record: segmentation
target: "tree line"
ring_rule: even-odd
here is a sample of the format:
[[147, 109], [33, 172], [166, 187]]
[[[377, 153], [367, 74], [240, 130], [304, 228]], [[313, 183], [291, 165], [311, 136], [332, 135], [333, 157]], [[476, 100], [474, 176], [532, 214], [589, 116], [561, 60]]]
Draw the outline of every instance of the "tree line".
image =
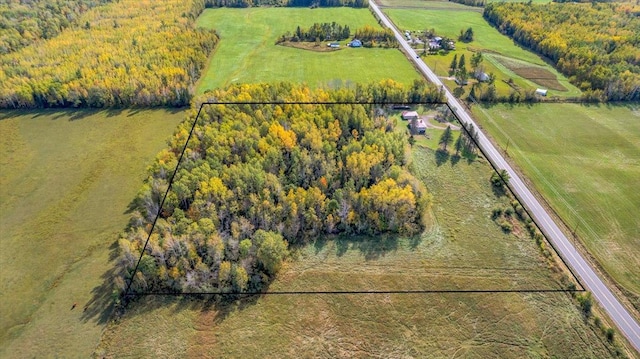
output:
[[297, 7], [309, 7], [313, 8], [318, 7], [345, 7], [364, 8], [368, 7], [368, 0], [205, 0], [205, 5], [208, 7], [239, 7], [241, 8], [257, 6], [274, 6]]
[[568, 3], [531, 4], [498, 2], [488, 4], [484, 11], [484, 17], [490, 23], [519, 43], [551, 59], [557, 68], [585, 93], [585, 98], [618, 101], [640, 101], [640, 18], [637, 6], [627, 3], [594, 3], [588, 4]]
[[[425, 186], [407, 170], [407, 137], [394, 131], [395, 119], [386, 116], [384, 105], [262, 104], [204, 105], [163, 208], [159, 206], [201, 101], [247, 102], [337, 102], [390, 100], [383, 90], [389, 86], [389, 95], [401, 88], [404, 101], [412, 97], [417, 84], [407, 89], [389, 80], [378, 84], [350, 89], [325, 90], [290, 84], [234, 85], [226, 89], [212, 91], [197, 99], [186, 120], [179, 126], [168, 147], [160, 152], [149, 170], [149, 176], [136, 198], [129, 228], [120, 240], [119, 283], [122, 288], [134, 268], [156, 214], [161, 214], [134, 279], [132, 289], [136, 291], [258, 291], [280, 268], [291, 246], [300, 245], [323, 235], [399, 233], [411, 236], [423, 230], [422, 215], [430, 202]], [[439, 91], [431, 85], [426, 85], [434, 96], [439, 96]]]
[[314, 23], [310, 28], [302, 28], [298, 26], [293, 34], [288, 32], [289, 33], [282, 35], [277, 42], [291, 41], [296, 42], [300, 41], [305, 42], [332, 41], [341, 41], [349, 38], [350, 34], [350, 29], [348, 25], [341, 25], [334, 22], [330, 23]]
[[18, 50], [35, 42], [41, 40], [54, 38], [63, 30], [77, 24], [79, 16], [92, 8], [111, 2], [111, 0], [32, 0], [28, 1], [0, 1], [0, 54], [4, 54]]
[[203, 0], [182, 1], [178, 0], [160, 0], [149, 3], [132, 0], [122, 0], [84, 12], [78, 19], [78, 25], [67, 28], [54, 38], [38, 42], [14, 52], [0, 55], [0, 108], [70, 107], [179, 106], [188, 105], [195, 91], [195, 83], [200, 76], [210, 53], [218, 42], [218, 37], [214, 31], [195, 28], [195, 20], [204, 8]]

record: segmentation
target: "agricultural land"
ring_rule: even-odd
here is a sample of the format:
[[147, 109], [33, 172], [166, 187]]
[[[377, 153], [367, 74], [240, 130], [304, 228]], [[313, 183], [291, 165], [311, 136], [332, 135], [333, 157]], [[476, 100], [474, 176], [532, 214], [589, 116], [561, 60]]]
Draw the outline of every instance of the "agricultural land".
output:
[[[140, 187], [146, 168], [184, 116], [183, 111], [153, 110], [92, 111], [86, 110], [44, 111], [6, 111], [0, 112], [0, 203], [0, 269], [0, 357], [50, 356], [54, 353], [86, 357], [91, 354], [99, 340], [113, 303], [112, 288], [100, 288], [114, 265], [109, 256], [117, 237], [129, 221], [128, 206]], [[75, 302], [78, 308], [70, 309]]]
[[[460, 41], [455, 42], [455, 50], [428, 55], [422, 59], [443, 81], [447, 86], [453, 89], [458, 87], [449, 71], [454, 55], [458, 60], [463, 54], [466, 58], [466, 64], [469, 68], [469, 61], [475, 53], [481, 52], [483, 60], [481, 64], [485, 73], [494, 75], [497, 95], [507, 97], [514, 91], [532, 91], [538, 88], [548, 88], [550, 96], [561, 98], [578, 97], [582, 93], [561, 74], [537, 55], [519, 46], [485, 21], [479, 8], [448, 2], [424, 2], [426, 8], [404, 8], [402, 1], [398, 4], [393, 0], [384, 1], [385, 6], [383, 10], [401, 30], [408, 30], [417, 33], [432, 28], [438, 36], [443, 36], [456, 40], [461, 30], [472, 28], [474, 34], [473, 41], [467, 43]], [[459, 96], [466, 97], [474, 80], [470, 80], [469, 85], [465, 86]]]
[[640, 176], [640, 108], [636, 105], [614, 105], [538, 104], [531, 106], [513, 106], [499, 105], [488, 108], [474, 107], [474, 112], [482, 125], [503, 149], [508, 148], [508, 155], [512, 158], [565, 222], [585, 243], [589, 251], [622, 288], [630, 295], [636, 308], [640, 307], [640, 292], [639, 253], [640, 223], [637, 219], [637, 214], [640, 209], [640, 197], [637, 190], [637, 180]]
[[[198, 85], [198, 92], [202, 93], [209, 89], [221, 88], [234, 83], [290, 82], [305, 83], [314, 87], [334, 87], [347, 84], [376, 82], [389, 78], [391, 68], [395, 80], [405, 84], [411, 83], [420, 76], [407, 61], [402, 53], [396, 49], [374, 48], [346, 48], [347, 41], [342, 41], [341, 50], [329, 52], [319, 52], [276, 45], [277, 39], [287, 32], [294, 32], [297, 26], [308, 27], [314, 23], [331, 22], [349, 26], [352, 30], [368, 25], [380, 27], [368, 9], [336, 8], [255, 8], [241, 9], [219, 8], [205, 10], [197, 21], [197, 26], [215, 29], [221, 39], [218, 47]], [[326, 42], [319, 45], [326, 48]]]

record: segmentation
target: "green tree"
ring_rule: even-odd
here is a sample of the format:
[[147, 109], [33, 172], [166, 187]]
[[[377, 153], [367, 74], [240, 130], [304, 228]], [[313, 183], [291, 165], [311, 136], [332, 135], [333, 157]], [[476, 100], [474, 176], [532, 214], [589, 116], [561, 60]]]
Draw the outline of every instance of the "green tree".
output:
[[449, 69], [449, 73], [450, 75], [454, 74], [458, 66], [457, 54], [454, 54], [454, 56], [450, 65]]
[[268, 274], [273, 275], [279, 270], [284, 260], [288, 255], [288, 244], [284, 239], [281, 234], [274, 232], [267, 232], [263, 230], [259, 230], [254, 235], [254, 241], [258, 242], [257, 260], [258, 260], [266, 270]]
[[452, 143], [453, 139], [453, 136], [452, 131], [450, 126], [448, 126], [442, 134], [439, 140], [439, 145], [441, 145], [442, 146], [444, 150], [446, 150], [448, 145]]

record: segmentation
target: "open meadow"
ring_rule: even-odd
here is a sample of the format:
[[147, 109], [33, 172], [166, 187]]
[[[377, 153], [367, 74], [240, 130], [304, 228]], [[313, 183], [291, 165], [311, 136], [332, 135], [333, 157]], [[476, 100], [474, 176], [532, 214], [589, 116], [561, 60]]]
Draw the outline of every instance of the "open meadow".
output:
[[[352, 34], [359, 28], [368, 25], [379, 27], [368, 9], [336, 8], [253, 8], [241, 9], [219, 8], [205, 10], [197, 22], [198, 26], [215, 29], [220, 36], [220, 41], [198, 86], [198, 93], [202, 93], [208, 89], [224, 87], [233, 83], [253, 83], [290, 81], [296, 83], [306, 83], [313, 87], [331, 86], [343, 83], [368, 83], [390, 78], [407, 85], [420, 77], [398, 49], [370, 48], [346, 48], [346, 41], [342, 41], [341, 49], [330, 52], [319, 52], [277, 45], [275, 43], [278, 38], [287, 32], [294, 33], [297, 27], [310, 27], [313, 23], [332, 22], [349, 26]], [[325, 42], [318, 46], [326, 46]]]
[[128, 205], [140, 187], [147, 167], [184, 115], [183, 110], [123, 110], [95, 111], [94, 110], [0, 111], [0, 247], [0, 357], [88, 357], [95, 349], [109, 316], [113, 297], [109, 287], [103, 285], [114, 265], [110, 257], [116, 238], [129, 221]]
[[[408, 9], [396, 4], [395, 0], [387, 0], [384, 11], [401, 30], [420, 31], [433, 28], [438, 36], [444, 36], [456, 40], [456, 50], [443, 54], [429, 55], [423, 58], [426, 64], [440, 76], [446, 85], [452, 88], [457, 86], [448, 72], [454, 56], [460, 58], [463, 53], [466, 58], [467, 69], [471, 69], [470, 60], [474, 53], [482, 51], [484, 60], [481, 65], [487, 74], [493, 73], [496, 77], [495, 82], [498, 95], [508, 96], [512, 89], [533, 90], [540, 87], [549, 89], [549, 96], [564, 97], [578, 97], [581, 93], [578, 88], [569, 83], [568, 79], [558, 72], [537, 55], [517, 45], [513, 41], [486, 22], [476, 7], [464, 6], [456, 3], [442, 2], [441, 4], [452, 4], [448, 7], [444, 6], [434, 7], [430, 0], [426, 9], [414, 8]], [[457, 41], [458, 35], [468, 28], [473, 28], [474, 40], [468, 43]], [[471, 86], [466, 86], [464, 91], [468, 92]], [[514, 80], [511, 84], [507, 83], [510, 79]]]
[[640, 175], [640, 107], [633, 105], [538, 104], [533, 106], [512, 106], [500, 105], [489, 108], [475, 107], [474, 112], [482, 125], [504, 150], [508, 145], [508, 153], [567, 225], [582, 239], [589, 251], [613, 279], [630, 295], [636, 308], [640, 308], [640, 224], [637, 217], [640, 212], [640, 193], [637, 188]]
[[[108, 357], [144, 357], [148, 356], [213, 358], [226, 357], [475, 357], [480, 358], [565, 357], [602, 358], [611, 356], [602, 336], [587, 323], [571, 296], [565, 293], [452, 293], [404, 294], [276, 294], [250, 298], [225, 305], [216, 304], [204, 297], [187, 298], [154, 296], [138, 298], [118, 321], [110, 324], [96, 353]], [[534, 241], [521, 231], [503, 232], [491, 218], [493, 208], [509, 206], [509, 200], [494, 193], [489, 181], [491, 169], [484, 159], [437, 162], [434, 150], [416, 144], [412, 152], [412, 166], [417, 177], [425, 183], [433, 196], [427, 230], [420, 236], [413, 238], [391, 237], [356, 237], [321, 239], [294, 251], [293, 257], [269, 287], [269, 291], [371, 291], [489, 289], [562, 289], [557, 270], [541, 254]]]

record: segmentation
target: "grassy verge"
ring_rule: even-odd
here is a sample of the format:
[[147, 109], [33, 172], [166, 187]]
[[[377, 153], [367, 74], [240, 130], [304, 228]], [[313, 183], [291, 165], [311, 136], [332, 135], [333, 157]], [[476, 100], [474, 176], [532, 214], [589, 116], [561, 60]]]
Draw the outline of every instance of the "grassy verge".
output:
[[52, 357], [89, 356], [97, 344], [107, 319], [111, 293], [98, 290], [104, 280], [103, 275], [113, 266], [109, 257], [110, 248], [128, 220], [127, 206], [139, 188], [150, 160], [165, 145], [164, 141], [183, 117], [182, 111], [89, 111], [74, 111], [0, 112], [0, 185], [0, 266], [0, 357]]
[[[556, 90], [551, 90], [548, 96], [567, 97], [576, 97], [582, 93], [561, 74], [535, 54], [515, 44], [508, 37], [503, 35], [484, 20], [481, 13], [474, 11], [478, 8], [467, 7], [468, 11], [462, 11], [458, 9], [431, 9], [427, 10], [394, 8], [388, 8], [384, 10], [400, 29], [417, 30], [434, 29], [438, 35], [457, 39], [460, 31], [472, 27], [474, 34], [474, 41], [467, 43], [456, 41], [456, 50], [445, 54], [429, 55], [423, 58], [426, 64], [436, 71], [437, 75], [443, 77], [446, 85], [452, 88], [457, 86], [448, 73], [449, 67], [455, 55], [460, 58], [463, 53], [466, 59], [467, 68], [471, 70], [470, 59], [474, 53], [480, 51], [485, 55], [482, 64], [486, 73], [493, 73], [496, 77], [495, 84], [498, 95], [509, 95], [512, 87], [506, 83], [509, 79], [513, 79], [513, 85], [524, 90], [542, 87], [551, 83], [556, 86]], [[470, 91], [471, 86], [465, 86], [465, 92]], [[541, 80], [540, 71], [544, 71], [544, 75]], [[530, 71], [521, 71], [525, 67]], [[558, 91], [564, 87], [566, 91]]]
[[[593, 329], [587, 325], [569, 295], [560, 293], [514, 294], [415, 294], [267, 295], [217, 307], [204, 299], [149, 297], [137, 301], [120, 320], [109, 327], [97, 352], [108, 357], [161, 355], [210, 358], [227, 357], [506, 357], [609, 357], [609, 352]], [[415, 144], [411, 154], [415, 174], [426, 183], [433, 195], [429, 229], [419, 238], [348, 238], [320, 240], [299, 250], [270, 287], [270, 291], [393, 290], [485, 288], [558, 288], [557, 274], [550, 268], [533, 241], [524, 236], [504, 233], [490, 217], [493, 207], [508, 205], [506, 197], [496, 197], [489, 184], [490, 168], [484, 160], [437, 163], [434, 150]]]
[[354, 83], [367, 83], [389, 78], [407, 84], [420, 77], [399, 50], [375, 48], [344, 48], [339, 51], [325, 52], [317, 52], [275, 45], [276, 39], [287, 32], [294, 32], [297, 26], [308, 27], [317, 22], [334, 22], [348, 25], [353, 33], [356, 29], [365, 25], [379, 26], [368, 9], [334, 8], [313, 9], [303, 8], [259, 8], [239, 9], [221, 8], [206, 10], [197, 21], [198, 26], [216, 29], [221, 39], [219, 45], [211, 59], [208, 69], [199, 82], [198, 92], [202, 93], [208, 89], [223, 87], [232, 83], [250, 83], [288, 81], [300, 83], [305, 82], [314, 87], [327, 86], [341, 82]]
[[483, 126], [503, 149], [508, 145], [508, 153], [565, 222], [584, 242], [589, 251], [615, 280], [630, 293], [636, 307], [640, 308], [640, 240], [640, 222], [637, 215], [640, 211], [640, 196], [637, 186], [640, 175], [640, 109], [636, 106], [583, 106], [575, 104], [541, 104], [532, 106], [495, 106], [489, 109], [475, 108], [475, 113]]

